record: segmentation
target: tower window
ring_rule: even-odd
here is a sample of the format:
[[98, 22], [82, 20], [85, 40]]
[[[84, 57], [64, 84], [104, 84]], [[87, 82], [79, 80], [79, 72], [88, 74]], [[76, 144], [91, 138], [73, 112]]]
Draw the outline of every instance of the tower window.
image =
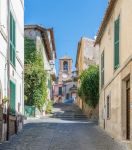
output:
[[63, 63], [63, 70], [69, 71], [68, 70], [68, 63], [69, 62], [65, 61]]

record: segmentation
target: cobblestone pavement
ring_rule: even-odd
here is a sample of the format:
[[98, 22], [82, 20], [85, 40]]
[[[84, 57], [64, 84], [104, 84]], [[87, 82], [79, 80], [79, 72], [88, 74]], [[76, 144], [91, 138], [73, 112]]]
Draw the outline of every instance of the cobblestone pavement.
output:
[[[46, 117], [48, 118], [34, 119], [28, 119], [25, 124], [24, 129], [19, 135], [14, 137], [11, 141], [0, 145], [0, 150], [125, 150], [120, 144], [116, 142], [102, 131], [103, 130], [100, 130], [96, 123], [91, 122], [86, 120], [68, 120], [60, 118], [54, 118]], [[58, 110], [59, 112], [59, 107]]]

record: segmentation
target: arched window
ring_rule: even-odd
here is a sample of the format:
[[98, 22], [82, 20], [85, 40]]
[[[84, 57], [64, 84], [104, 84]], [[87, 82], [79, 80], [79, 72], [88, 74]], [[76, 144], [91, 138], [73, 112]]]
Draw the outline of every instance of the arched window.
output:
[[69, 62], [65, 61], [63, 63], [63, 70], [69, 71], [68, 70], [68, 63]]

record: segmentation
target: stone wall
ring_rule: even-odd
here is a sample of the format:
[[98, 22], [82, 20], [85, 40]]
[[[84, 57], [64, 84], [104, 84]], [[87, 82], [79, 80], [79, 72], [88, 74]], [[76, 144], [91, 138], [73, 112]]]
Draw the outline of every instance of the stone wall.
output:
[[89, 119], [98, 121], [99, 115], [99, 107], [97, 104], [96, 108], [90, 108], [92, 107], [88, 106], [88, 103], [87, 105], [84, 101], [83, 104], [83, 111], [86, 116], [87, 114], [87, 116]]
[[9, 136], [11, 136], [15, 134], [16, 134], [16, 117], [10, 116], [9, 119], [10, 117], [9, 122]]

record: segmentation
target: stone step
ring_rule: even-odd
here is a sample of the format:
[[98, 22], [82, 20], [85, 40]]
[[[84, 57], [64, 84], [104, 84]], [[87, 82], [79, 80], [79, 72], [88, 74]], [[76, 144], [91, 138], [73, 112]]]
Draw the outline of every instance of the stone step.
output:
[[87, 119], [87, 116], [85, 115], [53, 115], [54, 118], [66, 118], [71, 119], [69, 118], [74, 119]]

